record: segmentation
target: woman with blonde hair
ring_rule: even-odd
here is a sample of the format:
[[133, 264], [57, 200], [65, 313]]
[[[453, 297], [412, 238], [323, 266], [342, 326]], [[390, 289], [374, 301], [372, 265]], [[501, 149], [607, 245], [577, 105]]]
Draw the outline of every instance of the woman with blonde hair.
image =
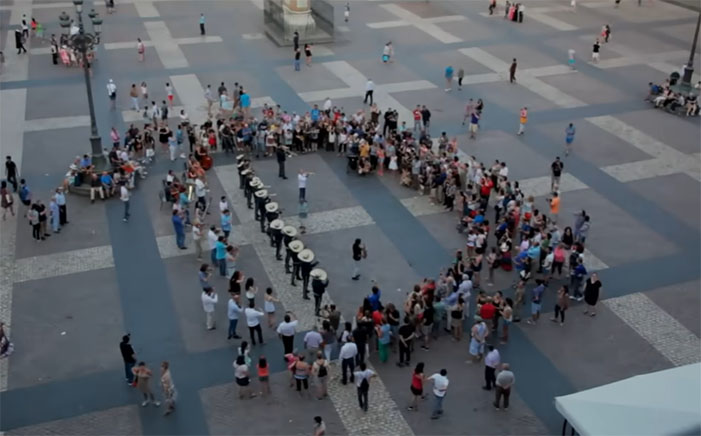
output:
[[177, 396], [177, 392], [174, 385], [169, 367], [169, 362], [164, 360], [161, 364], [161, 385], [163, 390], [166, 409], [163, 415], [168, 415], [175, 410], [175, 404]]

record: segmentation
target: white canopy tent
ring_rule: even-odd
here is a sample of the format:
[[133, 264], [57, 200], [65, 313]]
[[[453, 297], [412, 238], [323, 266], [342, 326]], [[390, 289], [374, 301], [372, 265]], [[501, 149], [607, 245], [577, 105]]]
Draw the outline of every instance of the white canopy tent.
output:
[[572, 429], [583, 436], [606, 435], [682, 435], [701, 434], [701, 363], [698, 363], [633, 377], [609, 384], [568, 395], [555, 398], [555, 407], [566, 420], [562, 427], [564, 436], [567, 424], [571, 425]]

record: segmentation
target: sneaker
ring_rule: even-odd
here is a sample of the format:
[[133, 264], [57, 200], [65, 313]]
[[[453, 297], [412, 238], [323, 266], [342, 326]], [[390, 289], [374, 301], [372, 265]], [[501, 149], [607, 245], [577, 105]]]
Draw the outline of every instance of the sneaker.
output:
[[569, 298], [570, 300], [574, 300], [577, 298], [572, 295], [570, 295]]
[[144, 401], [141, 403], [142, 407], [146, 407], [149, 403], [149, 401]]
[[579, 302], [583, 301], [584, 297], [583, 296], [581, 297], [576, 298], [576, 301]]
[[408, 407], [407, 408], [408, 411], [412, 411], [415, 409], [411, 406], [410, 406]]
[[532, 320], [528, 319], [527, 321], [526, 319], [526, 323], [530, 325], [535, 325], [535, 324]]
[[493, 407], [494, 406], [496, 410], [500, 410], [500, 407], [495, 403], [493, 403]]
[[155, 407], [159, 407], [161, 403], [158, 401], [156, 401], [153, 403]]

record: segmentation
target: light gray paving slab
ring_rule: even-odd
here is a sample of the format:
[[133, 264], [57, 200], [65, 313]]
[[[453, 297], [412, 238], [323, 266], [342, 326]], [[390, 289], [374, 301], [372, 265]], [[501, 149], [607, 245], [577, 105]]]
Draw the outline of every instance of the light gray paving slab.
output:
[[106, 268], [110, 268], [114, 266], [114, 260], [111, 246], [98, 246], [88, 248], [52, 254], [18, 259], [15, 267], [14, 282], [19, 283], [27, 281], [60, 276]]
[[159, 58], [165, 69], [185, 68], [189, 66], [189, 62], [177, 43], [173, 39], [169, 30], [165, 22], [161, 21], [146, 21], [144, 24], [150, 39], [153, 43]]
[[602, 302], [666, 358], [676, 366], [691, 364], [701, 361], [701, 340], [694, 334], [642, 293], [636, 293], [625, 296], [605, 300]]
[[[48, 436], [62, 434], [66, 434], [85, 436], [100, 434], [142, 435], [142, 429], [139, 406], [135, 404], [130, 406], [123, 406], [102, 411], [89, 413], [75, 417], [14, 429], [6, 433], [7, 435]], [[155, 389], [154, 384], [151, 389]]]
[[374, 23], [368, 23], [367, 26], [376, 29], [380, 29], [407, 26], [412, 26], [443, 43], [453, 43], [462, 42], [462, 39], [455, 36], [445, 31], [435, 24], [442, 23], [460, 21], [466, 20], [463, 15], [457, 15], [429, 18], [423, 18], [394, 3], [380, 5], [383, 9], [396, 16], [400, 19], [390, 21]]

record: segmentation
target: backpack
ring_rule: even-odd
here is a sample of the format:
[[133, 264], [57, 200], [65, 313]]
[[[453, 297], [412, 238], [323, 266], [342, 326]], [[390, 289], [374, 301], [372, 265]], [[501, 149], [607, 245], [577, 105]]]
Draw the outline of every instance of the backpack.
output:
[[328, 371], [326, 367], [326, 364], [320, 366], [318, 374], [318, 377], [324, 377], [328, 375]]
[[367, 378], [364, 378], [361, 382], [359, 388], [363, 391], [368, 391], [369, 389], [369, 383]]

